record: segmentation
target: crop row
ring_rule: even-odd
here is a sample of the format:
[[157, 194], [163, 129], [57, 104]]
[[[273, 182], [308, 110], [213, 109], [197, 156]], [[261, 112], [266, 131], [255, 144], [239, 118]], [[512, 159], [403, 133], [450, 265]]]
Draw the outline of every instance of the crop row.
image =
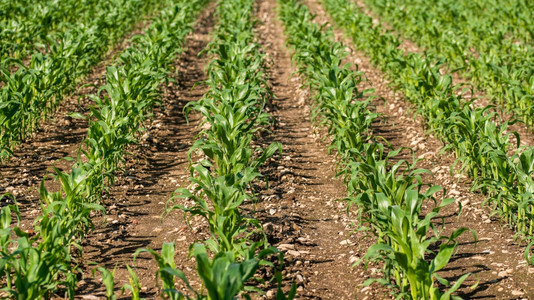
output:
[[[43, 180], [40, 190], [42, 215], [34, 221], [33, 235], [19, 228], [20, 216], [16, 203], [3, 207], [1, 212], [0, 251], [0, 273], [6, 286], [3, 290], [13, 297], [19, 299], [47, 298], [61, 290], [66, 296], [73, 299], [81, 265], [81, 244], [85, 235], [89, 233], [94, 226], [92, 219], [98, 211], [105, 212], [102, 199], [111, 185], [124, 160], [125, 146], [135, 142], [135, 138], [158, 100], [160, 84], [166, 80], [169, 65], [181, 51], [185, 36], [190, 31], [194, 18], [205, 2], [199, 1], [182, 1], [175, 4], [170, 0], [165, 3], [169, 7], [161, 12], [148, 29], [146, 34], [132, 37], [132, 45], [118, 59], [116, 64], [107, 68], [106, 81], [99, 94], [91, 96], [94, 102], [89, 116], [73, 115], [82, 118], [87, 118], [89, 122], [88, 134], [70, 171], [65, 173], [56, 168], [55, 175], [61, 186], [60, 191], [52, 192], [46, 188]], [[18, 220], [11, 225], [13, 214]]]
[[45, 47], [48, 39], [53, 38], [58, 32], [62, 32], [76, 23], [85, 23], [95, 15], [95, 11], [98, 11], [98, 6], [102, 6], [103, 2], [89, 1], [73, 1], [75, 0], [65, 1], [50, 0], [48, 1], [32, 1], [30, 4], [25, 1], [4, 1], [0, 5], [0, 39], [2, 42], [0, 45], [0, 62], [7, 58], [24, 59], [26, 55], [36, 49], [46, 50]]
[[[417, 18], [429, 25], [436, 27], [434, 30], [443, 30], [440, 23], [445, 22], [452, 24], [446, 26], [454, 26], [455, 33], [459, 33], [461, 28], [470, 31], [459, 37], [470, 44], [477, 43], [487, 38], [490, 39], [508, 39], [525, 44], [531, 42], [534, 37], [534, 28], [533, 7], [531, 2], [523, 0], [507, 0], [503, 1], [489, 0], [475, 0], [471, 1], [465, 0], [456, 1], [448, 0], [442, 0], [434, 2], [433, 5], [422, 1], [402, 2], [390, 2], [389, 4], [384, 1], [364, 0], [366, 3], [379, 11], [386, 10], [392, 10], [394, 5], [401, 4], [401, 9], [407, 14], [420, 12], [421, 7], [425, 9], [425, 14], [410, 16], [412, 18]], [[496, 37], [488, 37], [484, 36], [486, 32], [491, 32]], [[442, 15], [437, 16], [435, 12], [442, 12]], [[432, 17], [439, 17], [431, 21]]]
[[[462, 99], [461, 92], [462, 86], [452, 84], [452, 78], [450, 74], [441, 75], [440, 70], [440, 63], [429, 54], [405, 53], [398, 48], [399, 42], [397, 38], [390, 34], [384, 32], [380, 25], [374, 26], [371, 18], [360, 11], [352, 2], [345, 0], [323, 0], [324, 4], [337, 23], [346, 30], [357, 46], [368, 54], [372, 61], [388, 74], [390, 79], [403, 93], [408, 101], [413, 103], [419, 114], [424, 117], [429, 128], [429, 132], [433, 134], [445, 144], [444, 150], [452, 151], [457, 158], [458, 172], [473, 178], [472, 189], [485, 193], [489, 197], [486, 201], [494, 210], [494, 214], [498, 214], [510, 224], [522, 238], [532, 242], [534, 226], [534, 147], [519, 148], [519, 134], [507, 132], [508, 122], [501, 121], [492, 106], [477, 108], [472, 108], [469, 101]], [[515, 135], [517, 145], [512, 144], [511, 135]], [[529, 257], [530, 245], [525, 252], [525, 258]]]
[[[430, 171], [416, 168], [417, 160], [409, 161], [399, 160], [395, 157], [404, 149], [393, 150], [389, 145], [378, 142], [380, 138], [373, 135], [371, 125], [379, 117], [370, 106], [371, 98], [364, 96], [368, 91], [357, 90], [363, 74], [342, 63], [348, 54], [342, 44], [335, 42], [331, 30], [322, 31], [322, 27], [312, 22], [313, 18], [306, 7], [293, 0], [280, 0], [280, 16], [286, 28], [287, 42], [294, 52], [293, 58], [297, 63], [299, 73], [304, 77], [306, 86], [311, 90], [314, 100], [312, 118], [327, 129], [331, 140], [330, 150], [336, 151], [339, 160], [338, 169], [348, 187], [347, 205], [356, 205], [362, 229], [366, 226], [377, 238], [376, 244], [369, 248], [363, 260], [367, 263], [383, 261], [383, 278], [368, 280], [366, 285], [376, 281], [393, 288], [398, 297], [416, 299], [448, 299], [470, 274], [465, 274], [446, 292], [442, 294], [435, 281], [445, 285], [450, 284], [436, 273], [448, 263], [457, 246], [456, 238], [468, 229], [462, 228], [453, 231], [450, 236], [441, 235], [442, 228], [431, 221], [438, 216], [440, 209], [453, 203], [455, 199], [447, 198], [437, 204], [436, 193], [442, 191], [442, 187], [425, 185], [419, 175]], [[431, 203], [434, 207], [431, 212], [422, 212], [425, 203]], [[439, 244], [439, 251], [432, 251], [430, 247]]]
[[[367, 4], [379, 13], [382, 18], [408, 37], [412, 39], [436, 57], [443, 57], [450, 70], [458, 70], [464, 77], [469, 78], [476, 88], [484, 91], [490, 100], [514, 114], [529, 126], [534, 126], [534, 49], [531, 43], [518, 43], [517, 38], [508, 32], [508, 26], [498, 26], [483, 18], [469, 18], [467, 22], [458, 21], [459, 17], [451, 18], [464, 11], [470, 11], [453, 2], [447, 0], [434, 2], [397, 0], [393, 1], [373, 0], [365, 0]], [[513, 6], [516, 10], [511, 13], [516, 17], [526, 12], [531, 4]], [[529, 23], [534, 22], [531, 17]]]
[[[461, 26], [472, 26], [471, 24], [476, 24], [485, 23], [485, 26], [493, 27], [495, 33], [524, 43], [532, 42], [534, 38], [534, 8], [532, 2], [525, 0], [507, 0], [503, 1], [491, 0], [476, 0], [474, 1], [463, 0], [459, 1], [444, 1], [437, 4], [447, 9], [450, 20], [456, 23], [461, 23]], [[479, 32], [481, 37], [483, 32]]]
[[[188, 104], [186, 112], [193, 110], [201, 114], [203, 118], [200, 125], [202, 129], [189, 152], [191, 187], [177, 189], [167, 204], [167, 212], [177, 209], [181, 210], [187, 215], [201, 217], [208, 225], [211, 237], [206, 241], [194, 243], [190, 248], [190, 255], [195, 257], [198, 275], [205, 290], [196, 291], [189, 284], [183, 273], [175, 268], [173, 255], [163, 256], [165, 249], [174, 249], [174, 243], [163, 244], [161, 255], [151, 250], [139, 250], [151, 252], [158, 262], [160, 269], [157, 273], [163, 282], [163, 293], [171, 299], [219, 299], [224, 300], [237, 299], [238, 295], [250, 300], [250, 293], [258, 291], [254, 286], [260, 278], [253, 279], [257, 270], [262, 266], [275, 267], [267, 258], [279, 254], [277, 249], [269, 245], [261, 224], [254, 216], [245, 214], [241, 207], [256, 201], [251, 184], [260, 178], [259, 168], [270, 157], [281, 149], [281, 145], [275, 142], [264, 149], [252, 145], [258, 133], [269, 125], [269, 115], [262, 110], [270, 94], [267, 85], [265, 70], [265, 58], [255, 40], [253, 32], [255, 21], [252, 17], [254, 0], [221, 0], [217, 12], [219, 21], [214, 34], [214, 39], [203, 51], [213, 57], [207, 69], [209, 91], [199, 101]], [[175, 289], [174, 278], [180, 278], [195, 296], [191, 298]], [[295, 285], [287, 298], [279, 287], [276, 299], [293, 299], [296, 289]], [[280, 272], [275, 270], [277, 280], [281, 280]], [[184, 199], [191, 204], [187, 206], [180, 204]], [[195, 162], [195, 157], [201, 158]]]
[[[72, 92], [82, 77], [88, 73], [94, 65], [98, 63], [113, 45], [138, 22], [141, 16], [138, 12], [148, 13], [159, 7], [162, 3], [152, 0], [119, 0], [115, 1], [103, 1], [95, 15], [90, 18], [87, 24], [74, 25], [68, 30], [48, 39], [47, 49], [46, 53], [35, 52], [27, 63], [17, 60], [7, 59], [0, 64], [0, 82], [2, 83], [0, 91], [0, 159], [11, 156], [14, 146], [24, 140], [35, 131], [41, 121], [49, 116], [59, 105], [65, 96]], [[16, 66], [16, 71], [10, 72]]]

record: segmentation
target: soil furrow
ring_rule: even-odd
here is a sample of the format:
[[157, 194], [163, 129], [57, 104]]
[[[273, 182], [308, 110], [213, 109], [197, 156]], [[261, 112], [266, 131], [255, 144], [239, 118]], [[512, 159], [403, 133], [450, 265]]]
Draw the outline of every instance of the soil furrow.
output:
[[[421, 160], [418, 165], [433, 172], [435, 176], [424, 176], [425, 182], [439, 185], [447, 189], [447, 196], [455, 198], [464, 208], [460, 219], [456, 207], [451, 206], [441, 212], [445, 217], [445, 234], [459, 227], [467, 227], [477, 231], [479, 242], [475, 244], [471, 235], [465, 234], [461, 239], [457, 254], [443, 272], [443, 276], [453, 281], [463, 274], [470, 272], [474, 274], [464, 285], [460, 295], [469, 298], [487, 297], [508, 298], [516, 298], [520, 296], [534, 296], [533, 268], [527, 268], [523, 254], [525, 246], [520, 246], [513, 239], [514, 233], [501, 225], [496, 217], [490, 217], [492, 211], [488, 206], [481, 207], [485, 197], [477, 192], [471, 193], [468, 179], [450, 175], [450, 168], [454, 163], [454, 157], [450, 154], [439, 154], [442, 144], [430, 135], [426, 135], [420, 119], [411, 117], [411, 106], [402, 100], [402, 96], [391, 89], [385, 75], [371, 65], [368, 59], [363, 53], [353, 50], [349, 39], [345, 38], [340, 30], [334, 30], [337, 39], [347, 45], [351, 52], [350, 60], [358, 65], [358, 69], [366, 74], [369, 82], [363, 86], [367, 88], [372, 87], [382, 101], [376, 101], [377, 111], [381, 113], [383, 122], [374, 126], [375, 133], [384, 137], [396, 148], [403, 147], [411, 148]], [[309, 8], [318, 14], [318, 19], [324, 22], [329, 20], [327, 15], [317, 0], [308, 0]], [[473, 290], [466, 287], [479, 281], [478, 286]]]
[[[188, 123], [183, 113], [184, 106], [189, 102], [199, 100], [207, 90], [206, 86], [193, 86], [199, 82], [205, 80], [204, 68], [207, 64], [207, 58], [197, 56], [209, 42], [209, 34], [214, 27], [213, 13], [215, 9], [215, 3], [211, 3], [201, 14], [193, 32], [187, 37], [186, 50], [178, 60], [175, 82], [163, 88], [162, 106], [155, 109], [155, 117], [144, 136], [144, 141], [132, 147], [132, 154], [126, 165], [126, 173], [118, 177], [118, 181], [106, 202], [107, 213], [96, 230], [84, 243], [84, 259], [111, 270], [116, 266], [115, 280], [117, 289], [128, 282], [129, 275], [125, 265], [132, 266], [139, 277], [144, 297], [155, 298], [160, 295], [155, 278], [158, 265], [151, 255], [143, 253], [133, 262], [134, 253], [141, 248], [149, 248], [159, 251], [164, 242], [175, 242], [177, 268], [184, 271], [193, 286], [198, 288], [199, 284], [194, 271], [195, 263], [188, 259], [189, 245], [198, 240], [203, 240], [207, 237], [196, 219], [192, 220], [190, 226], [185, 222], [182, 211], [172, 211], [168, 217], [161, 217], [165, 211], [165, 204], [177, 187], [187, 187], [189, 172], [187, 166], [189, 162], [187, 154], [198, 131], [198, 116], [190, 114]], [[84, 278], [79, 285], [80, 294], [103, 297], [105, 291], [99, 275], [92, 277], [89, 265], [85, 271]], [[185, 287], [178, 285], [178, 291], [186, 291]]]
[[[262, 195], [258, 208], [258, 217], [262, 223], [272, 243], [285, 253], [285, 263], [284, 278], [288, 281], [295, 281], [298, 286], [297, 299], [352, 299], [366, 296], [358, 288], [367, 279], [370, 272], [364, 271], [361, 266], [351, 268], [352, 263], [364, 255], [371, 241], [364, 238], [363, 233], [351, 233], [351, 217], [344, 211], [345, 204], [335, 201], [346, 196], [346, 190], [341, 180], [335, 178], [334, 157], [328, 154], [327, 146], [315, 132], [310, 120], [310, 111], [308, 94], [300, 88], [301, 84], [292, 67], [288, 50], [284, 45], [283, 27], [276, 14], [276, 0], [261, 0], [259, 4], [258, 16], [263, 23], [258, 29], [258, 34], [272, 64], [270, 68], [271, 85], [274, 96], [271, 114], [276, 124], [269, 136], [264, 139], [266, 143], [277, 141], [283, 144], [283, 155], [270, 162], [263, 172], [269, 179], [269, 192]], [[268, 299], [272, 297], [274, 290], [267, 292]]]

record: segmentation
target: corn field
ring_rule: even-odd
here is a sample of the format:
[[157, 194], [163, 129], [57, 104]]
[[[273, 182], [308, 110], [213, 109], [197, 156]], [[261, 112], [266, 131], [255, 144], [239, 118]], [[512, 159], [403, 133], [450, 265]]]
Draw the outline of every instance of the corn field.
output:
[[5, 299], [394, 299], [534, 299], [534, 22], [532, 4], [527, 1], [281, 0], [117, 0], [47, 1], [0, 0], [0, 298]]

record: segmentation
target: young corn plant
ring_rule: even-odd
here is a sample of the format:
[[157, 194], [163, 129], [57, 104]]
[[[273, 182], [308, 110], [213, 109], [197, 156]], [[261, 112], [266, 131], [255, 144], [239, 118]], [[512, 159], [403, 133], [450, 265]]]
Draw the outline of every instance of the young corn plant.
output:
[[[177, 300], [189, 299], [206, 300], [233, 300], [239, 297], [246, 299], [251, 299], [250, 293], [259, 291], [251, 285], [246, 283], [252, 279], [259, 267], [265, 265], [272, 266], [271, 262], [264, 259], [279, 252], [276, 248], [270, 247], [257, 252], [259, 243], [252, 244], [246, 248], [241, 259], [236, 260], [236, 255], [230, 251], [228, 252], [218, 252], [212, 258], [208, 253], [206, 247], [202, 244], [194, 244], [190, 255], [194, 256], [197, 263], [197, 272], [202, 282], [202, 287], [200, 291], [193, 289], [185, 275], [182, 271], [177, 269], [174, 260], [174, 243], [164, 243], [160, 254], [151, 249], [140, 249], [136, 252], [135, 257], [144, 252], [152, 254], [159, 267], [156, 277], [161, 279], [162, 283], [162, 291], [164, 295], [170, 299]], [[175, 282], [176, 278], [182, 280], [185, 284], [189, 293], [193, 293], [194, 297], [190, 297], [185, 293], [176, 290]], [[296, 288], [293, 288], [291, 294], [288, 299], [293, 299]], [[278, 299], [284, 299], [285, 295], [281, 293]]]
[[[286, 28], [288, 43], [295, 52], [293, 58], [297, 64], [299, 73], [305, 77], [305, 85], [310, 88], [315, 101], [313, 116], [317, 123], [327, 127], [332, 138], [331, 149], [335, 149], [341, 161], [338, 166], [348, 186], [349, 196], [346, 200], [358, 207], [360, 220], [364, 220], [378, 239], [377, 244], [371, 247], [365, 261], [384, 260], [384, 277], [378, 281], [393, 288], [398, 297], [417, 299], [447, 299], [470, 274], [464, 275], [459, 282], [442, 294], [436, 283], [449, 284], [435, 273], [446, 265], [457, 246], [456, 238], [468, 229], [458, 228], [450, 237], [440, 235], [440, 231], [431, 222], [438, 214], [441, 208], [452, 203], [453, 199], [445, 199], [438, 205], [434, 195], [442, 188], [438, 186], [425, 187], [419, 174], [431, 172], [416, 168], [417, 159], [410, 163], [403, 160], [395, 162], [395, 158], [403, 149], [392, 150], [389, 146], [379, 143], [371, 130], [371, 125], [378, 115], [369, 108], [369, 99], [363, 100], [364, 92], [358, 92], [357, 85], [361, 79], [362, 73], [350, 70], [349, 66], [340, 64], [346, 54], [342, 45], [335, 42], [331, 31], [324, 30], [312, 21], [313, 17], [304, 6], [293, 0], [280, 0], [280, 16]], [[430, 201], [436, 207], [421, 218], [423, 204]], [[445, 240], [438, 252], [432, 252], [429, 248]], [[437, 81], [433, 84], [447, 88], [451, 85], [445, 81]], [[427, 257], [430, 253], [436, 257], [431, 261]], [[435, 234], [427, 236], [431, 230]], [[434, 73], [428, 73], [435, 79]]]
[[[1, 273], [7, 284], [5, 290], [18, 299], [24, 299], [40, 297], [48, 298], [58, 288], [66, 288], [66, 296], [73, 299], [77, 280], [77, 266], [73, 265], [71, 249], [81, 249], [80, 242], [83, 237], [93, 226], [91, 219], [91, 212], [105, 210], [101, 206], [89, 202], [92, 196], [86, 194], [85, 184], [88, 174], [78, 169], [71, 174], [64, 173], [56, 169], [57, 177], [61, 184], [61, 191], [51, 193], [44, 187], [44, 178], [40, 188], [42, 216], [36, 219], [34, 227], [35, 236], [31, 236], [19, 228], [18, 223], [11, 229], [11, 211], [15, 211], [18, 221], [20, 217], [15, 206], [7, 206], [2, 209], [2, 247], [1, 251], [2, 259]], [[11, 239], [11, 231], [15, 233], [16, 239]]]
[[230, 180], [229, 176], [212, 176], [206, 168], [198, 164], [194, 169], [197, 175], [189, 180], [196, 186], [193, 192], [183, 188], [178, 189], [172, 199], [183, 198], [193, 200], [195, 204], [190, 207], [179, 205], [170, 206], [168, 210], [179, 209], [194, 216], [196, 215], [201, 216], [208, 222], [210, 231], [212, 238], [205, 242], [211, 252], [215, 253], [232, 251], [237, 254], [242, 254], [243, 248], [245, 248], [252, 235], [262, 234], [262, 227], [256, 219], [243, 216], [239, 209], [245, 200], [251, 200], [252, 197], [245, 192], [242, 187], [246, 185], [260, 174], [253, 172], [250, 168], [236, 176]]
[[[279, 252], [269, 245], [258, 219], [242, 214], [242, 205], [254, 201], [252, 182], [260, 178], [259, 168], [282, 147], [276, 142], [265, 148], [253, 147], [253, 142], [269, 123], [269, 115], [263, 111], [269, 92], [265, 72], [265, 58], [254, 38], [254, 21], [251, 16], [254, 1], [222, 0], [217, 11], [219, 22], [212, 41], [203, 52], [213, 57], [207, 68], [209, 90], [202, 99], [186, 106], [186, 113], [194, 110], [203, 116], [202, 129], [189, 152], [191, 179], [190, 189], [183, 188], [177, 189], [167, 205], [167, 212], [180, 208], [186, 215], [200, 216], [208, 222], [211, 238], [204, 243], [191, 246], [191, 254], [197, 261], [197, 270], [208, 295], [196, 291], [197, 299], [237, 299], [238, 295], [246, 299], [250, 299], [249, 293], [258, 291], [247, 284], [261, 265], [274, 266], [263, 258]], [[167, 270], [168, 274], [186, 281], [172, 265]], [[280, 291], [278, 299], [293, 299], [295, 292], [295, 287], [287, 297]], [[175, 203], [181, 198], [194, 202], [190, 207]], [[176, 292], [176, 299], [183, 299], [184, 295]], [[196, 156], [202, 157], [197, 163], [193, 162]], [[208, 254], [207, 249], [214, 255]]]
[[[270, 157], [282, 148], [277, 142], [264, 149], [259, 148], [253, 149], [252, 142], [258, 133], [268, 124], [269, 116], [263, 110], [268, 92], [264, 72], [260, 70], [265, 66], [264, 57], [254, 39], [253, 29], [254, 23], [249, 14], [252, 8], [253, 1], [240, 2], [227, 0], [221, 2], [218, 11], [220, 22], [217, 28], [214, 40], [206, 47], [205, 52], [216, 56], [208, 66], [208, 79], [206, 83], [211, 88], [201, 100], [191, 104], [185, 109], [199, 111], [204, 118], [203, 123], [205, 129], [200, 132], [199, 137], [189, 152], [193, 190], [178, 189], [168, 203], [168, 211], [180, 209], [189, 214], [202, 216], [208, 222], [212, 238], [207, 241], [208, 248], [215, 253], [230, 251], [237, 254], [247, 245], [252, 235], [262, 235], [261, 225], [253, 218], [243, 217], [239, 207], [246, 201], [251, 201], [255, 198], [248, 192], [253, 181], [260, 177], [259, 168]], [[173, 204], [177, 198], [187, 198], [195, 204], [191, 207]], [[205, 156], [197, 164], [193, 165], [193, 157], [195, 153]]]
[[129, 290], [131, 292], [131, 296], [132, 300], [140, 300], [144, 298], [141, 298], [141, 284], [139, 278], [133, 269], [128, 265], [127, 264], [127, 269], [130, 276], [129, 277], [129, 284], [125, 284], [121, 289], [121, 290], [123, 294], [125, 290]]
[[[449, 236], [440, 236], [432, 224], [432, 218], [436, 217], [441, 208], [454, 202], [453, 198], [446, 199], [422, 220], [419, 218], [420, 208], [417, 197], [413, 191], [408, 191], [407, 198], [409, 207], [404, 209], [396, 205], [392, 206], [388, 204], [381, 206], [383, 215], [389, 217], [390, 227], [383, 233], [390, 239], [388, 243], [382, 242], [374, 245], [369, 248], [364, 259], [369, 261], [378, 260], [384, 261], [386, 278], [393, 277], [395, 282], [395, 287], [399, 290], [398, 297], [417, 299], [462, 299], [452, 295], [461, 285], [470, 274], [465, 274], [459, 279], [443, 294], [436, 285], [437, 281], [446, 286], [451, 285], [448, 281], [440, 277], [437, 272], [447, 265], [456, 248], [458, 243], [455, 239], [468, 229], [464, 228], [457, 229]], [[439, 247], [439, 251], [434, 253], [430, 250], [430, 246], [441, 240], [445, 240]], [[429, 263], [425, 257], [430, 253], [435, 256]], [[431, 228], [434, 232], [435, 236], [427, 237], [427, 233]], [[377, 280], [388, 286], [389, 280]], [[376, 280], [372, 279], [367, 281], [364, 285], [368, 285]]]

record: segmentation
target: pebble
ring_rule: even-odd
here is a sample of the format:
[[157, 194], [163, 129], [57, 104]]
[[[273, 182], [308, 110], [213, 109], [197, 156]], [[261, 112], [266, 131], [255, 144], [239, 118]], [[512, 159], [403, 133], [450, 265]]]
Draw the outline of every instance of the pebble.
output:
[[287, 253], [292, 256], [296, 257], [300, 256], [301, 253], [298, 251], [292, 250], [288, 250]]
[[282, 251], [291, 250], [295, 250], [295, 245], [291, 244], [279, 244], [277, 248]]
[[11, 193], [13, 196], [17, 197], [19, 194], [17, 190], [14, 190], [16, 189], [12, 186], [9, 186], [5, 188], [5, 190], [7, 193]]
[[522, 291], [516, 290], [514, 290], [510, 293], [514, 296], [520, 296], [524, 294]]
[[296, 276], [296, 277], [299, 282], [303, 282], [304, 280], [303, 276], [299, 274]]
[[450, 190], [449, 194], [457, 196], [461, 194], [458, 190]]

